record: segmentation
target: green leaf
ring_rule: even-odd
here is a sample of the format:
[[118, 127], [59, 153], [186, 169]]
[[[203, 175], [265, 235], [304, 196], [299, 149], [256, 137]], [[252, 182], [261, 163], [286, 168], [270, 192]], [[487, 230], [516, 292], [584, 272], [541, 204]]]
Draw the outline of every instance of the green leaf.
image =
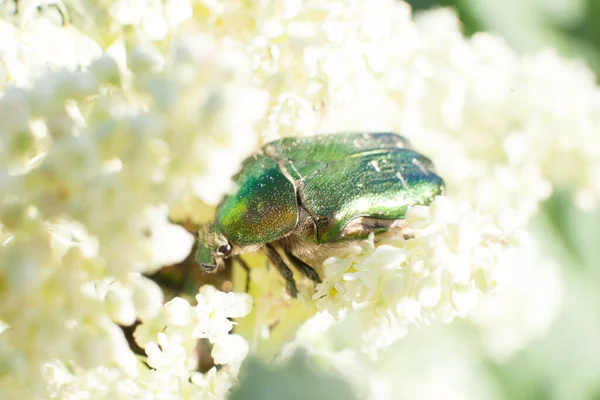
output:
[[231, 400], [253, 400], [257, 399], [266, 400], [304, 400], [308, 399], [315, 400], [332, 400], [341, 399], [348, 400], [357, 399], [348, 382], [341, 377], [310, 364], [308, 357], [305, 352], [296, 352], [292, 359], [285, 365], [278, 367], [270, 367], [254, 358], [248, 359], [241, 373], [241, 383], [233, 392], [230, 397]]

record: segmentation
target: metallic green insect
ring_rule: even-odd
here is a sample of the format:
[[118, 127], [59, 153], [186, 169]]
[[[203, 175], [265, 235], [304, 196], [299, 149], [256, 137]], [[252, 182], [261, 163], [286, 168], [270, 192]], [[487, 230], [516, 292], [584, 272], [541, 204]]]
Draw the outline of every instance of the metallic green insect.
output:
[[390, 133], [343, 133], [300, 138], [286, 138], [269, 143], [259, 152], [244, 161], [241, 171], [234, 178], [238, 188], [234, 193], [225, 197], [217, 208], [216, 219], [199, 231], [195, 258], [205, 271], [210, 272], [230, 263], [235, 258], [246, 268], [239, 255], [243, 253], [264, 250], [268, 258], [284, 277], [288, 293], [295, 298], [298, 292], [289, 264], [316, 283], [321, 282], [318, 273], [309, 265], [335, 249], [340, 249], [354, 241], [366, 238], [371, 233], [378, 234], [396, 230], [401, 231], [405, 226], [404, 217], [408, 207], [419, 204], [426, 205], [444, 191], [444, 182], [434, 171], [432, 161], [411, 149], [407, 140], [401, 136]]

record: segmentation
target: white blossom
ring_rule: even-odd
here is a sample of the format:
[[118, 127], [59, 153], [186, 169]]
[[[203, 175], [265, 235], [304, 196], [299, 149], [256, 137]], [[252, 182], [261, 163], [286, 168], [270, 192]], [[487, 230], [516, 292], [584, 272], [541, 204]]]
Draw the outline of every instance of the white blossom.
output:
[[496, 286], [496, 270], [499, 256], [511, 240], [513, 232], [506, 232], [493, 221], [481, 217], [466, 207], [455, 206], [446, 197], [437, 197], [429, 207], [415, 206], [406, 213], [412, 238], [395, 238], [375, 244], [372, 238], [362, 246], [356, 246], [348, 256], [328, 258], [323, 264], [324, 282], [318, 286], [314, 295], [319, 310], [327, 311], [334, 316], [341, 318], [352, 312], [358, 313], [363, 323], [364, 350], [375, 357], [376, 349], [388, 346], [407, 333], [407, 326], [411, 323], [421, 323], [436, 319], [449, 323], [456, 317], [464, 317], [474, 311], [482, 294], [489, 292]]
[[200, 293], [196, 297], [198, 304], [195, 309], [198, 321], [194, 331], [194, 336], [207, 338], [211, 342], [218, 342], [220, 338], [227, 336], [234, 324], [228, 318], [237, 318], [247, 315], [250, 311], [252, 301], [251, 297], [245, 294], [219, 292], [213, 286], [205, 285], [200, 289]]
[[[128, 373], [122, 369], [103, 366], [93, 369], [69, 368], [62, 362], [56, 359], [44, 365], [44, 374], [48, 392], [52, 398], [62, 398], [70, 396], [78, 398], [103, 398], [110, 394], [120, 398], [143, 398], [150, 397], [181, 399], [225, 399], [229, 391], [237, 381], [237, 376], [241, 363], [248, 353], [248, 344], [241, 336], [225, 332], [214, 343], [212, 354], [215, 363], [223, 367], [218, 371], [214, 367], [205, 374], [195, 371], [197, 360], [194, 350], [196, 340], [201, 337], [193, 333], [195, 326], [209, 316], [203, 315], [198, 319], [194, 318], [191, 305], [182, 298], [175, 298], [163, 306], [163, 315], [159, 315], [153, 320], [147, 320], [137, 328], [136, 333], [154, 331], [152, 340], [147, 341], [144, 345], [148, 367], [138, 365]], [[223, 298], [233, 297], [234, 304], [248, 295], [242, 294], [225, 293], [213, 290], [204, 289], [200, 295], [206, 300], [221, 303]], [[233, 311], [237, 317], [243, 317], [250, 309]], [[223, 324], [218, 318], [213, 317], [209, 324]], [[220, 319], [228, 319], [223, 314]], [[141, 337], [136, 334], [136, 340]]]
[[[270, 139], [282, 136], [308, 135], [323, 132], [392, 130], [409, 137], [417, 149], [432, 158], [444, 177], [454, 198], [470, 202], [486, 212], [511, 211], [522, 224], [537, 212], [538, 204], [551, 194], [553, 187], [575, 182], [580, 189], [576, 198], [581, 205], [593, 206], [596, 198], [599, 141], [594, 133], [598, 92], [592, 72], [580, 62], [563, 59], [553, 52], [520, 56], [498, 36], [479, 32], [471, 38], [463, 37], [456, 14], [446, 8], [424, 13], [412, 20], [408, 4], [392, 0], [328, 2], [304, 1], [300, 8], [296, 2], [266, 0], [246, 7], [238, 2], [210, 5], [214, 32], [242, 42], [254, 57], [254, 77], [270, 96], [269, 106], [260, 126], [263, 137]], [[248, 26], [256, 27], [256, 35], [248, 35]]]
[[155, 317], [160, 313], [163, 303], [163, 294], [161, 288], [153, 281], [141, 275], [134, 275], [132, 278], [133, 293], [132, 294], [132, 300], [135, 307], [138, 318], [143, 321]]
[[31, 83], [46, 72], [62, 67], [66, 67], [72, 69], [89, 64], [92, 60], [101, 55], [101, 49], [97, 42], [83, 33], [75, 26], [61, 26], [44, 17], [30, 19], [26, 15], [14, 25], [5, 20], [0, 20], [0, 35], [3, 39], [0, 44], [0, 92], [5, 89], [7, 85], [26, 85]]
[[230, 366], [230, 370], [237, 372], [243, 360], [245, 359], [249, 352], [249, 346], [245, 339], [241, 336], [236, 334], [228, 335], [216, 342], [211, 353], [215, 364], [222, 365], [227, 364]]
[[168, 336], [164, 333], [160, 332], [157, 339], [158, 343], [151, 342], [146, 345], [145, 350], [148, 357], [147, 360], [149, 366], [155, 369], [165, 369], [175, 376], [180, 377], [185, 377], [188, 373], [186, 366], [187, 356], [185, 348], [181, 344], [182, 338], [177, 335]]
[[[347, 254], [324, 261], [322, 282], [308, 306], [284, 299], [273, 269], [253, 268], [252, 296], [259, 306], [253, 326], [239, 332], [256, 334], [276, 348], [279, 328], [288, 308], [307, 318], [317, 310], [341, 320], [350, 314], [360, 316], [365, 350], [371, 354], [402, 337], [412, 325], [473, 315], [488, 350], [497, 359], [507, 358], [547, 329], [560, 302], [560, 277], [528, 254], [505, 249], [522, 241], [513, 231], [525, 225], [556, 187], [575, 187], [574, 197], [580, 206], [595, 207], [600, 196], [600, 140], [598, 136], [598, 89], [593, 75], [583, 63], [564, 59], [552, 52], [520, 56], [496, 35], [481, 33], [465, 38], [453, 11], [438, 10], [413, 18], [408, 4], [394, 0], [300, 0], [222, 1], [202, 0], [28, 1], [2, 3], [0, 25], [0, 278], [0, 364], [4, 367], [0, 385], [9, 398], [80, 398], [101, 397], [224, 398], [235, 382], [240, 363], [253, 348], [233, 331], [236, 319], [248, 314], [253, 300], [249, 295], [220, 292], [207, 285], [200, 290], [195, 307], [180, 297], [165, 303], [160, 288], [142, 275], [186, 258], [195, 238], [176, 222], [206, 222], [214, 216], [214, 206], [235, 187], [232, 178], [243, 160], [269, 139], [343, 131], [396, 131], [410, 138], [415, 148], [432, 159], [447, 184], [449, 200], [439, 198], [429, 207], [413, 207], [406, 216], [411, 237], [374, 238], [349, 247]], [[202, 374], [194, 370], [196, 340], [208, 339], [214, 361], [223, 367]], [[149, 368], [138, 362], [117, 324], [128, 325], [141, 320], [134, 339], [147, 352]], [[531, 319], [537, 303], [525, 294], [541, 284], [540, 295], [551, 307]], [[503, 314], [484, 296], [498, 286], [497, 300], [520, 306]], [[515, 337], [504, 333], [516, 323], [522, 328]], [[303, 295], [312, 291], [307, 283], [299, 282]], [[418, 382], [433, 398], [440, 393]], [[510, 216], [503, 220], [490, 217], [500, 212]], [[529, 269], [515, 270], [522, 262], [531, 264]], [[452, 205], [466, 201], [471, 208]]]
[[182, 298], [176, 297], [170, 301], [165, 304], [164, 309], [167, 323], [176, 326], [185, 326], [189, 324], [192, 320], [193, 316], [193, 309], [191, 305], [186, 301]]
[[218, 371], [214, 366], [205, 374], [196, 373], [192, 375], [191, 381], [207, 394], [207, 399], [225, 399], [230, 389], [237, 383], [236, 379], [223, 370]]
[[160, 40], [165, 38], [169, 31], [179, 26], [179, 24], [192, 17], [192, 6], [190, 2], [186, 0], [150, 1], [138, 0], [119, 0], [112, 3], [109, 9], [110, 15], [114, 21], [123, 26], [135, 26], [139, 33], [143, 34], [147, 39], [154, 40]]
[[[163, 296], [158, 287], [139, 275], [185, 259], [192, 247], [193, 236], [169, 220], [168, 213], [184, 200], [198, 198], [199, 186], [215, 203], [230, 186], [229, 180], [242, 158], [253, 151], [256, 138], [252, 129], [256, 111], [233, 104], [253, 96], [243, 53], [202, 34], [175, 36], [177, 28], [191, 13], [172, 1], [167, 18], [168, 33], [163, 39], [164, 54], [140, 38], [121, 41], [127, 46], [125, 64], [106, 55], [92, 62], [92, 57], [84, 59], [65, 42], [65, 35], [76, 27], [54, 26], [38, 33], [46, 37], [32, 39], [41, 61], [30, 62], [24, 40], [30, 24], [53, 24], [34, 15], [14, 21], [7, 29], [9, 41], [0, 45], [0, 69], [9, 66], [8, 73], [23, 73], [22, 77], [0, 82], [2, 118], [0, 148], [2, 155], [2, 234], [6, 239], [0, 253], [0, 268], [8, 283], [0, 292], [2, 318], [7, 327], [0, 337], [1, 357], [11, 382], [0, 383], [14, 389], [19, 398], [45, 394], [42, 376], [45, 364], [54, 360], [71, 360], [78, 368], [93, 369], [103, 364], [130, 373], [136, 360], [117, 324], [130, 325], [139, 318], [149, 323], [136, 337], [144, 346], [157, 341]], [[148, 50], [158, 58], [146, 58], [148, 65], [132, 56]], [[221, 152], [218, 160], [202, 156], [210, 149]], [[50, 66], [52, 57], [63, 57], [70, 52], [64, 63]], [[192, 328], [181, 345], [193, 346]], [[6, 83], [17, 83], [24, 87], [4, 89]], [[62, 49], [48, 43], [52, 40], [65, 45]], [[22, 62], [33, 70], [20, 70]], [[211, 187], [214, 178], [220, 186]], [[217, 318], [215, 324], [228, 324]]]

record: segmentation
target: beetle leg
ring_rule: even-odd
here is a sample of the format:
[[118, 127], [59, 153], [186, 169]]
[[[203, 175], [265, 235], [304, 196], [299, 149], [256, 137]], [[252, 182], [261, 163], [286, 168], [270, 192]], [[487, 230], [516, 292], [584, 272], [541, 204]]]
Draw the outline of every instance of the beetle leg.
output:
[[250, 269], [246, 262], [239, 256], [237, 256], [233, 259], [245, 270], [246, 276], [245, 292], [247, 293], [249, 292], [250, 280]]
[[296, 298], [298, 293], [295, 281], [292, 272], [281, 257], [277, 252], [274, 247], [269, 244], [265, 245], [267, 256], [283, 277], [286, 282], [286, 290], [291, 297]]
[[316, 284], [322, 282], [322, 281], [318, 274], [311, 266], [288, 251], [286, 251], [286, 255], [294, 267], [300, 272], [310, 279]]

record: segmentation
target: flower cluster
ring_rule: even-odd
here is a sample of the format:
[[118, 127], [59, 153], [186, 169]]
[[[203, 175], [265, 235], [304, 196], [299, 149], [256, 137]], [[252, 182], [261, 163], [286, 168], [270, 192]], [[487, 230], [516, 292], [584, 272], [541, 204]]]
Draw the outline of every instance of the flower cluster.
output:
[[498, 260], [511, 241], [515, 245], [519, 240], [517, 232], [511, 232], [499, 222], [480, 217], [468, 208], [455, 206], [445, 197], [437, 197], [429, 207], [415, 206], [408, 210], [406, 218], [409, 228], [408, 239], [399, 236], [374, 243], [373, 238], [343, 257], [331, 257], [323, 262], [324, 280], [317, 288], [313, 297], [317, 300], [317, 308], [341, 319], [351, 311], [360, 315], [363, 327], [364, 350], [375, 357], [377, 349], [387, 346], [406, 334], [409, 323], [426, 323], [435, 318], [450, 323], [456, 316], [463, 317], [475, 311], [480, 296], [495, 288]]
[[[113, 391], [116, 395], [165, 393], [190, 397], [201, 386], [198, 396], [224, 397], [248, 349], [241, 336], [231, 335], [231, 319], [248, 313], [248, 297], [202, 288], [196, 308], [177, 298], [164, 305], [161, 289], [143, 275], [186, 258], [194, 237], [172, 221], [200, 222], [210, 219], [220, 198], [232, 188], [231, 177], [261, 142], [278, 137], [342, 131], [397, 131], [410, 138], [417, 149], [431, 158], [448, 185], [449, 199], [439, 198], [429, 207], [415, 207], [408, 213], [409, 237], [374, 238], [350, 248], [347, 255], [328, 259], [323, 266], [324, 279], [309, 305], [338, 318], [353, 312], [361, 316], [366, 350], [371, 354], [405, 334], [408, 325], [436, 319], [446, 321], [473, 313], [480, 296], [501, 283], [499, 269], [504, 269], [507, 244], [516, 241], [514, 225], [524, 225], [556, 185], [576, 185], [579, 204], [594, 205], [600, 196], [599, 92], [589, 69], [551, 53], [521, 57], [496, 36], [485, 34], [463, 37], [455, 14], [443, 9], [413, 19], [408, 4], [394, 0], [269, 0], [249, 1], [178, 0], [150, 1], [28, 0], [0, 5], [0, 173], [0, 387], [7, 398]], [[498, 357], [514, 352], [550, 322], [559, 301], [557, 296], [543, 319], [528, 319], [536, 307], [523, 307], [522, 319], [533, 321], [528, 331], [508, 344], [496, 340], [503, 326], [478, 315], [476, 320]], [[288, 306], [266, 278], [254, 304], [267, 304], [250, 331], [268, 339], [273, 315]], [[228, 367], [202, 374], [194, 372], [194, 343], [201, 337], [211, 342], [214, 362]], [[142, 320], [135, 339], [146, 351], [149, 369], [142, 366], [128, 346], [119, 325], [129, 325]], [[510, 276], [515, 281], [534, 280], [538, 273], [519, 274]], [[510, 209], [510, 223], [488, 216]], [[464, 200], [482, 215], [453, 204]], [[265, 276], [265, 268], [251, 272], [254, 277]], [[521, 252], [518, 259], [538, 261]], [[523, 291], [532, 286], [508, 284]], [[551, 287], [561, 287], [556, 274]]]
[[[229, 333], [234, 326], [229, 318], [238, 318], [249, 314], [252, 301], [249, 295], [219, 292], [213, 286], [203, 286], [196, 298], [197, 304], [194, 308], [184, 299], [177, 297], [166, 303], [159, 314], [138, 326], [134, 335], [138, 346], [145, 348], [147, 367], [135, 364], [128, 374], [121, 369], [100, 367], [87, 371], [77, 367], [69, 366], [59, 360], [55, 360], [45, 365], [45, 376], [51, 398], [89, 398], [113, 396], [117, 398], [145, 397], [162, 398], [216, 399], [225, 398], [230, 388], [236, 383], [240, 364], [248, 352], [248, 345], [241, 336]], [[215, 364], [222, 366], [219, 370], [214, 366], [206, 373], [197, 372], [198, 354], [195, 350], [198, 339], [207, 339], [212, 346], [211, 355]]]
[[243, 2], [199, 2], [208, 8], [210, 28], [215, 35], [240, 42], [254, 58], [254, 79], [269, 95], [269, 108], [257, 127], [263, 138], [270, 139], [282, 136], [309, 135], [323, 132], [392, 130], [408, 136], [418, 148], [433, 159], [447, 181], [452, 196], [491, 213], [509, 209], [521, 223], [526, 223], [557, 185], [576, 186], [579, 204], [590, 206], [596, 204], [600, 187], [598, 177], [600, 140], [595, 133], [599, 122], [596, 111], [599, 97], [593, 73], [581, 62], [563, 59], [551, 50], [538, 55], [520, 56], [498, 36], [480, 33], [465, 39], [455, 12], [443, 9], [425, 13], [413, 19], [409, 5], [394, 0], [358, 1], [263, 1], [248, 4]]
[[549, 50], [541, 54], [520, 56], [501, 39], [493, 35], [480, 33], [467, 40], [462, 36], [457, 16], [447, 9], [422, 15], [414, 21], [420, 38], [419, 47], [409, 60], [399, 57], [392, 65], [405, 68], [406, 84], [393, 87], [404, 121], [400, 125], [427, 154], [431, 154], [444, 174], [454, 197], [466, 200], [489, 212], [511, 209], [519, 223], [525, 223], [537, 211], [539, 202], [548, 197], [554, 186], [578, 187], [577, 198], [581, 204], [594, 205], [597, 201], [598, 179], [593, 175], [598, 168], [600, 140], [594, 132], [599, 121], [595, 111], [598, 106], [598, 90], [593, 73], [579, 61], [566, 60]]
[[[79, 46], [62, 48], [73, 53], [60, 64], [53, 64], [54, 48], [48, 41], [57, 34], [38, 34], [40, 48], [28, 46], [27, 31], [38, 23], [68, 35], [74, 27], [53, 22], [47, 15], [25, 12], [30, 2], [22, 2], [20, 11], [3, 22], [13, 34], [12, 41], [0, 43], [0, 66], [6, 79], [0, 87], [0, 152], [1, 232], [3, 244], [0, 253], [0, 315], [4, 328], [0, 338], [1, 387], [8, 398], [44, 397], [47, 392], [43, 378], [48, 362], [68, 362], [69, 370], [115, 369], [131, 375], [138, 364], [119, 326], [154, 318], [161, 310], [163, 295], [160, 287], [142, 275], [184, 259], [190, 252], [194, 237], [183, 228], [170, 222], [176, 213], [183, 219], [196, 217], [198, 210], [208, 210], [230, 187], [230, 177], [257, 143], [252, 128], [260, 110], [260, 101], [253, 100], [254, 107], [246, 107], [247, 100], [256, 98], [243, 52], [196, 31], [182, 33], [172, 24], [160, 43], [145, 41], [144, 37], [123, 35], [107, 53], [92, 60], [80, 58]], [[238, 336], [217, 341], [214, 336], [216, 362], [234, 365], [232, 355], [222, 348], [243, 348]], [[167, 332], [151, 340], [169, 348], [173, 340]], [[20, 62], [32, 68], [17, 79]], [[5, 88], [6, 82], [23, 86]], [[38, 59], [30, 61], [30, 50]], [[151, 359], [157, 359], [150, 346]]]
[[[216, 36], [240, 41], [254, 57], [254, 80], [269, 94], [269, 106], [257, 129], [266, 140], [289, 135], [309, 135], [322, 132], [392, 130], [409, 137], [416, 148], [434, 160], [438, 171], [446, 180], [450, 199], [467, 202], [485, 215], [508, 212], [514, 225], [524, 226], [537, 211], [540, 202], [550, 195], [554, 187], [564, 185], [577, 188], [576, 197], [580, 205], [594, 205], [598, 200], [595, 172], [600, 164], [600, 141], [594, 133], [597, 120], [598, 89], [592, 72], [582, 63], [565, 59], [550, 51], [541, 54], [521, 56], [497, 36], [481, 32], [468, 39], [461, 32], [457, 16], [449, 10], [436, 10], [413, 17], [407, 4], [390, 0], [362, 1], [331, 1], [326, 4], [315, 1], [264, 1], [248, 5], [238, 2], [210, 3], [208, 20]], [[539, 261], [524, 249], [520, 254], [534, 263]], [[532, 332], [548, 325], [548, 320], [540, 321], [538, 327], [531, 326]], [[547, 314], [553, 316], [559, 302], [551, 302], [553, 310]], [[513, 274], [512, 279], [519, 281], [523, 278]]]
[[66, 13], [61, 16], [60, 12], [65, 12], [64, 6], [57, 2], [48, 1], [44, 2], [32, 1], [21, 2], [19, 9], [7, 6], [15, 5], [19, 2], [7, 1], [0, 5], [0, 36], [2, 40], [0, 44], [0, 91], [4, 90], [8, 85], [27, 85], [49, 72], [62, 68], [76, 69], [88, 65], [102, 54], [102, 48], [94, 39], [82, 32], [81, 28], [74, 25], [67, 25], [63, 18], [67, 18]]

